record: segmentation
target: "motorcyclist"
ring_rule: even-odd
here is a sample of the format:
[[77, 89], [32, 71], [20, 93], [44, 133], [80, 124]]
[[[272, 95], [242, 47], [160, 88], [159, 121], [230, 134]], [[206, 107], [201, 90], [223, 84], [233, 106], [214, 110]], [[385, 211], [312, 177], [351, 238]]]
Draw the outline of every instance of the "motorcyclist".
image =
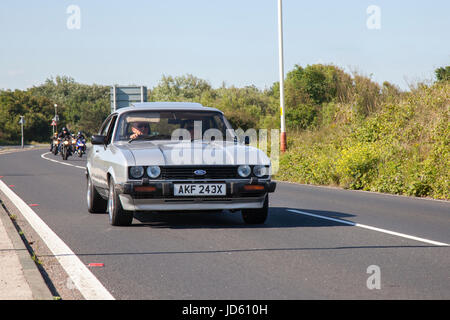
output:
[[79, 140], [85, 141], [86, 139], [82, 132], [83, 131], [79, 131], [77, 134], [76, 139]]
[[[61, 131], [58, 135], [58, 139], [63, 140], [67, 137], [71, 137], [71, 134], [69, 130], [65, 127], [64, 126], [61, 130]], [[58, 148], [58, 152], [62, 151], [61, 150], [61, 148], [62, 144], [59, 144]]]
[[[78, 131], [78, 132], [75, 138], [77, 142], [76, 146], [75, 147], [75, 151], [78, 152], [78, 153], [81, 158], [82, 154], [86, 151], [86, 145], [85, 147], [86, 141], [86, 139], [82, 131]], [[79, 142], [81, 143], [79, 146]]]
[[55, 133], [50, 137], [50, 151], [53, 151], [54, 143], [54, 139], [55, 141], [58, 137], [58, 133], [57, 132], [53, 132]]
[[71, 134], [69, 130], [65, 127], [64, 127], [60, 130], [62, 131], [58, 134], [58, 138], [64, 139], [65, 137], [70, 136], [71, 136]]

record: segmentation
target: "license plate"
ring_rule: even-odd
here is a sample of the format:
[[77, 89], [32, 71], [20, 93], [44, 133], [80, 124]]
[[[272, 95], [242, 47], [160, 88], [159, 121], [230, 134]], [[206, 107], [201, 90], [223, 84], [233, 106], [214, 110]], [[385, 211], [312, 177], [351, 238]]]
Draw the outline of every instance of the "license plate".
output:
[[211, 196], [226, 195], [226, 184], [174, 184], [174, 196]]

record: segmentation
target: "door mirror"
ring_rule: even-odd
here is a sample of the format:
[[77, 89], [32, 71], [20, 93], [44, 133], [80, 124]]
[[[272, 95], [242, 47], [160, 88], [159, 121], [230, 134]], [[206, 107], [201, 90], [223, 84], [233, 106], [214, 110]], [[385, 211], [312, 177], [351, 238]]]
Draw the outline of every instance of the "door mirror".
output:
[[106, 142], [106, 136], [100, 135], [93, 135], [91, 139], [92, 146], [93, 145], [104, 145]]

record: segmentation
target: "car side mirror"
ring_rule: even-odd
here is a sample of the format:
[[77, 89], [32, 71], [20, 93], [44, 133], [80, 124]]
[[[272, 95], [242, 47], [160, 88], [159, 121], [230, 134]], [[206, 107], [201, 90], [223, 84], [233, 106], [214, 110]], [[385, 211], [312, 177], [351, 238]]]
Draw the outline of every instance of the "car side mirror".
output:
[[106, 142], [106, 136], [100, 135], [93, 135], [91, 139], [92, 146], [93, 145], [104, 145]]

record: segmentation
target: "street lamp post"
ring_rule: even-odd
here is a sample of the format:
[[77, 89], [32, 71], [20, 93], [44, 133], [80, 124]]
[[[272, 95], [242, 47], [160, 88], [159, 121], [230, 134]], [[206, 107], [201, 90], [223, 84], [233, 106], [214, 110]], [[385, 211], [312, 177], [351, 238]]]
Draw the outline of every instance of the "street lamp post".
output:
[[55, 121], [55, 125], [54, 129], [55, 127], [55, 132], [59, 132], [57, 130], [57, 125], [59, 118], [58, 120], [57, 109], [57, 104], [54, 104], [55, 110], [55, 119], [54, 117]]
[[278, 0], [278, 25], [279, 47], [279, 65], [280, 87], [280, 105], [281, 125], [280, 148], [281, 152], [285, 152], [287, 147], [286, 138], [285, 118], [284, 83], [284, 64], [283, 41], [283, 31], [282, 8], [282, 0]]
[[25, 119], [24, 121], [24, 116], [20, 116], [20, 120], [19, 122], [21, 125], [21, 148], [24, 148], [24, 123]]

